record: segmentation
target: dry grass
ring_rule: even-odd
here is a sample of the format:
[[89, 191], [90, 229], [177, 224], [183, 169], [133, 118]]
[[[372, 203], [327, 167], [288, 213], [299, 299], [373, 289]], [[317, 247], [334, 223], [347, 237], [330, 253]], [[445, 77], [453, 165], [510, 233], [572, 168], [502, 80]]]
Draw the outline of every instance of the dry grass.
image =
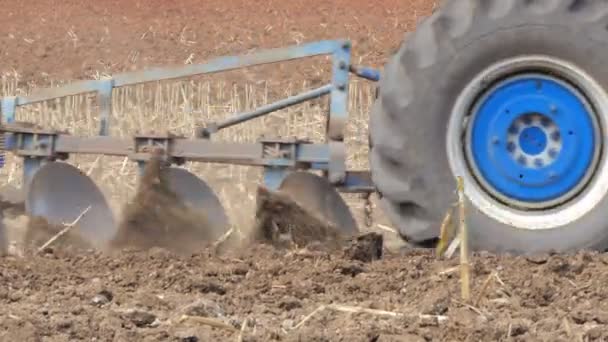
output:
[[[166, 131], [192, 136], [195, 126], [224, 118], [236, 112], [252, 109], [282, 97], [292, 95], [317, 86], [305, 83], [271, 83], [264, 81], [235, 83], [225, 80], [194, 79], [190, 80], [153, 83], [116, 89], [113, 98], [113, 115], [111, 119], [111, 134], [117, 136], [129, 136], [137, 132]], [[272, 136], [297, 136], [319, 142], [324, 141], [324, 126], [329, 102], [325, 99], [309, 102], [219, 132], [213, 139], [237, 142], [255, 142], [261, 135]], [[207, 181], [218, 194], [233, 224], [249, 226], [252, 222], [255, 210], [255, 192], [261, 181], [261, 168], [228, 165], [188, 163], [185, 167]], [[90, 93], [20, 108], [17, 113], [17, 120], [32, 122], [48, 127], [64, 129], [75, 135], [92, 135], [96, 133], [98, 125], [95, 97]], [[136, 165], [122, 158], [84, 155], [72, 155], [69, 162], [78, 166], [93, 178], [106, 194], [117, 214], [125, 202], [133, 196], [136, 188]], [[352, 80], [349, 97], [350, 117], [346, 135], [349, 153], [347, 162], [350, 168], [367, 169], [367, 134], [368, 118], [373, 100], [374, 85], [364, 81]], [[29, 84], [23, 85], [18, 74], [3, 74], [1, 81], [0, 96], [29, 93], [36, 86]], [[22, 178], [20, 160], [8, 155], [6, 168], [0, 170], [1, 182], [19, 186]], [[349, 195], [347, 199], [359, 221], [362, 215], [364, 203], [355, 196]]]

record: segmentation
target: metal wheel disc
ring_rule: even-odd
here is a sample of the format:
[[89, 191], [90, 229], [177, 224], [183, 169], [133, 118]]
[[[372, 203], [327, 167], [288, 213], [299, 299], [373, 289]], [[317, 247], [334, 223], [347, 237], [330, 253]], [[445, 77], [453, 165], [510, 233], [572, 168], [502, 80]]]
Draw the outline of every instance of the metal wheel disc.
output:
[[527, 56], [502, 61], [490, 67], [476, 77], [462, 92], [454, 108], [448, 127], [447, 149], [450, 166], [454, 174], [463, 176], [467, 184], [467, 195], [474, 205], [487, 215], [502, 223], [525, 229], [548, 229], [565, 225], [576, 220], [594, 208], [606, 196], [608, 168], [602, 161], [606, 151], [600, 138], [605, 130], [607, 113], [598, 112], [607, 96], [598, 84], [582, 70], [564, 61], [544, 56]]

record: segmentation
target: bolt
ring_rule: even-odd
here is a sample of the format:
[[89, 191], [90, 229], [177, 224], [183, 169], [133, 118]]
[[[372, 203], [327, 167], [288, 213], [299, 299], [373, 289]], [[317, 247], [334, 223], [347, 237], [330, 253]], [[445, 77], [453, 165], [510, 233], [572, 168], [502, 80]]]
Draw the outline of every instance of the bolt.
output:
[[508, 130], [509, 133], [514, 135], [518, 133], [519, 129], [516, 123], [515, 123], [511, 125]]
[[536, 158], [534, 161], [534, 165], [539, 168], [543, 166], [544, 164], [543, 160], [540, 158]]
[[527, 158], [524, 156], [520, 156], [517, 160], [521, 165], [526, 166], [527, 164]]
[[525, 123], [523, 124], [530, 125], [532, 122], [532, 118], [528, 115], [527, 115], [523, 117], [522, 120]]
[[544, 127], [549, 127], [551, 125], [551, 121], [550, 119], [546, 117], [542, 117], [541, 121], [541, 125]]
[[548, 153], [549, 157], [554, 158], [557, 156], [558, 152], [555, 148], [550, 148], [552, 149], [549, 149]]
[[556, 105], [555, 104], [551, 104], [549, 108], [550, 108], [551, 113], [555, 114], [556, 112], [557, 114], [558, 109]]
[[509, 142], [507, 145], [507, 151], [511, 153], [515, 151], [516, 147], [516, 146], [513, 142]]
[[338, 84], [337, 87], [340, 91], [345, 91], [346, 87], [346, 85], [342, 83], [340, 84]]
[[340, 61], [339, 63], [339, 67], [341, 70], [345, 70], [347, 66], [345, 61]]
[[551, 139], [555, 141], [559, 141], [561, 137], [561, 135], [559, 131], [554, 131], [556, 132], [551, 133]]

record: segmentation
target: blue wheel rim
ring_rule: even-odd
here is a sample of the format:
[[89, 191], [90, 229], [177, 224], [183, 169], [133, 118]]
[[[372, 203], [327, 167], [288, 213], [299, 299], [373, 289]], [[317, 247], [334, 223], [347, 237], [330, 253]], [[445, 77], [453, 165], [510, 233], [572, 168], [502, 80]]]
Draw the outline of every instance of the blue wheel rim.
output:
[[549, 202], [561, 201], [582, 187], [592, 172], [599, 150], [597, 120], [585, 98], [573, 87], [559, 79], [543, 75], [531, 74], [508, 78], [485, 92], [473, 109], [466, 149], [475, 174], [489, 191], [508, 201], [534, 205]]

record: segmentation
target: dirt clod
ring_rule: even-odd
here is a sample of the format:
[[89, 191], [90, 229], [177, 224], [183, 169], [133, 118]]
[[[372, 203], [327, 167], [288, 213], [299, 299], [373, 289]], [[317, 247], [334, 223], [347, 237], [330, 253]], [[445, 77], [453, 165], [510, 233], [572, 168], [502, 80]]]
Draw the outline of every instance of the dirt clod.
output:
[[349, 259], [365, 262], [369, 262], [382, 259], [383, 250], [383, 235], [373, 232], [354, 237], [350, 242], [350, 246], [345, 249], [345, 254]]
[[199, 299], [183, 308], [183, 314], [190, 316], [213, 317], [217, 318], [226, 316], [224, 310], [215, 302], [205, 299]]
[[110, 291], [106, 290], [102, 290], [96, 295], [92, 298], [91, 303], [94, 305], [102, 306], [112, 301], [113, 297], [113, 295]]
[[121, 315], [126, 319], [127, 319], [135, 325], [135, 326], [140, 328], [149, 326], [153, 324], [156, 320], [156, 316], [149, 312], [141, 310], [135, 309], [131, 309], [126, 311]]

